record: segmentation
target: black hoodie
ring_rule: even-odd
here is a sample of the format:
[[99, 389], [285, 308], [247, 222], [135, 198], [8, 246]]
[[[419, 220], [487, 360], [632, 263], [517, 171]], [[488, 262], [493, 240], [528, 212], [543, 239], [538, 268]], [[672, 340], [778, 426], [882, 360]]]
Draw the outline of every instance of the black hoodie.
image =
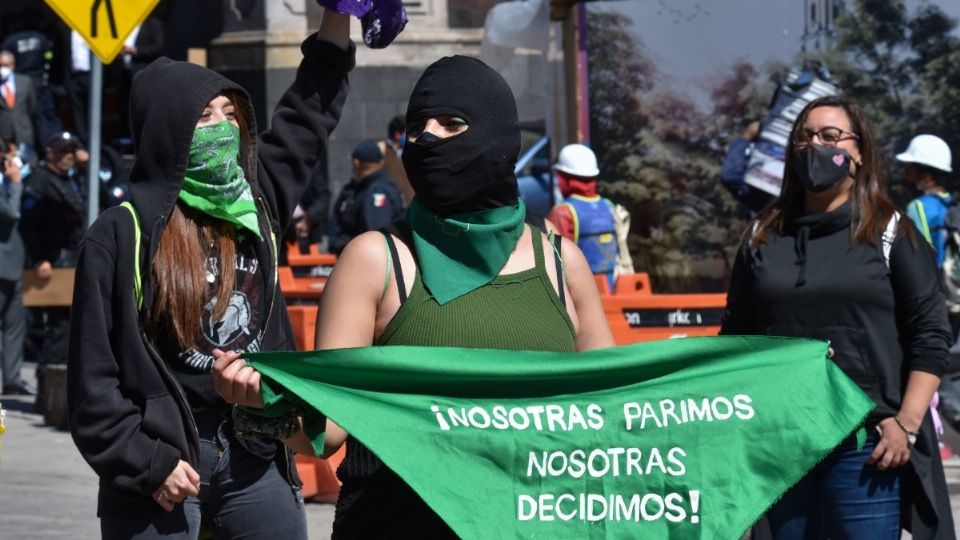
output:
[[[143, 331], [134, 296], [134, 223], [127, 209], [117, 208], [106, 210], [90, 228], [79, 248], [68, 361], [68, 396], [71, 433], [83, 457], [101, 478], [98, 515], [129, 511], [129, 504], [140, 503], [153, 510], [160, 508], [149, 498], [182, 458], [198, 469], [198, 432], [182, 389]], [[262, 346], [265, 351], [291, 349], [294, 343], [285, 305], [277, 285], [274, 240], [285, 230], [330, 133], [337, 124], [347, 92], [347, 74], [354, 65], [354, 48], [344, 51], [312, 35], [302, 45], [303, 58], [294, 82], [278, 103], [269, 129], [240, 150], [252, 165], [245, 170], [258, 206], [263, 239], [256, 248], [264, 279], [266, 317]], [[252, 122], [251, 102], [241, 87], [214, 72], [196, 65], [160, 58], [136, 76], [131, 99], [131, 126], [137, 153], [129, 193], [141, 219], [140, 269], [143, 286], [143, 312], [150, 310], [154, 297], [149, 272], [163, 229], [173, 209], [182, 184], [194, 129], [204, 106], [223, 90], [235, 90], [244, 97], [236, 106], [246, 108]]]
[[[951, 334], [933, 252], [909, 219], [901, 218], [887, 260], [879, 237], [875, 246], [859, 241], [851, 242], [852, 209], [850, 201], [832, 212], [788, 216], [782, 233], [766, 229], [767, 242], [754, 249], [744, 242], [735, 262], [721, 334], [755, 334], [811, 338], [830, 341], [834, 353], [832, 359], [877, 405], [866, 420], [870, 430], [881, 420], [898, 414], [910, 371], [923, 371], [941, 377], [947, 363]], [[903, 520], [909, 522], [914, 539], [953, 538], [951, 509], [932, 418], [927, 414], [902, 476]]]

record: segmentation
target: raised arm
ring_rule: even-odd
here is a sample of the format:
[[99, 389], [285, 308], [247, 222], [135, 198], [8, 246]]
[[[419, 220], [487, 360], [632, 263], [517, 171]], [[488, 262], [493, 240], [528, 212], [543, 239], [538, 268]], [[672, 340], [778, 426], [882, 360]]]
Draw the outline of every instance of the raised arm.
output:
[[338, 123], [348, 88], [348, 72], [353, 68], [355, 47], [349, 42], [349, 17], [326, 11], [319, 31], [305, 40], [301, 46], [303, 57], [293, 84], [282, 96], [272, 116], [270, 128], [260, 135], [258, 180], [274, 212], [280, 231], [286, 230], [294, 209], [299, 202], [330, 134]]

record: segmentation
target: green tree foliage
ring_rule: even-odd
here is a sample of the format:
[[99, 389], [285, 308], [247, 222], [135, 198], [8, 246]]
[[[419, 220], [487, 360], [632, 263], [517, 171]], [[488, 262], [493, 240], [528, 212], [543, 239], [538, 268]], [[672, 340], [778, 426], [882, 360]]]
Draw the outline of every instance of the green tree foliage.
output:
[[[745, 221], [743, 208], [719, 184], [719, 169], [731, 138], [738, 135], [749, 121], [762, 118], [786, 66], [774, 64], [757, 67], [742, 60], [721, 72], [711, 90], [712, 110], [705, 114], [661, 78], [656, 64], [626, 15], [598, 10], [588, 11], [588, 47], [591, 136], [601, 167], [601, 192], [630, 210], [633, 218], [629, 243], [637, 270], [650, 272], [656, 291], [679, 292], [723, 290]], [[810, 57], [825, 62], [844, 91], [858, 99], [876, 128], [895, 191], [900, 187], [901, 169], [892, 159], [915, 133], [926, 132], [943, 136], [955, 150], [960, 146], [960, 40], [951, 34], [958, 23], [928, 2], [909, 13], [902, 0], [853, 0], [839, 16], [834, 49], [796, 57], [797, 66]]]
[[960, 145], [960, 40], [952, 34], [958, 23], [932, 3], [921, 4], [913, 13], [909, 12], [902, 0], [853, 0], [837, 19], [837, 37], [833, 50], [810, 55], [827, 63], [844, 92], [857, 98], [875, 127], [877, 138], [887, 159], [888, 174], [895, 192], [900, 188], [901, 169], [892, 159], [893, 155], [903, 150], [911, 137], [919, 133], [932, 133], [941, 136], [956, 150]]
[[601, 192], [629, 209], [632, 215], [630, 246], [636, 269], [650, 273], [656, 290], [663, 292], [723, 291], [743, 224], [740, 206], [722, 187], [717, 178], [732, 126], [737, 132], [754, 106], [761, 93], [753, 66], [743, 63], [719, 81], [713, 114], [704, 115], [688, 100], [660, 82], [655, 64], [641, 42], [630, 32], [630, 19], [618, 13], [592, 12], [588, 15], [591, 141], [598, 154], [601, 171]]

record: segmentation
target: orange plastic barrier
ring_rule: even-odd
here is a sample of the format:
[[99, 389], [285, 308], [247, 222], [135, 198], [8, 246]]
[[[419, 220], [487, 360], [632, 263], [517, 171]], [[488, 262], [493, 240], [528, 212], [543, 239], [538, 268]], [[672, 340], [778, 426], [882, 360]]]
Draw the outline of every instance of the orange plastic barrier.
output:
[[305, 254], [301, 253], [297, 244], [286, 243], [287, 253], [287, 259], [290, 266], [298, 267], [311, 266], [333, 267], [336, 261], [336, 255], [329, 253], [320, 253], [316, 244], [310, 244], [308, 253]]
[[[302, 489], [303, 497], [312, 501], [326, 503], [335, 503], [339, 493], [340, 483], [335, 474], [337, 468], [345, 455], [345, 446], [328, 459], [323, 459], [297, 454], [295, 460], [298, 473], [303, 483]], [[315, 349], [315, 330], [318, 306], [314, 305], [291, 305], [287, 308], [294, 336], [298, 350], [305, 351]]]
[[605, 275], [594, 275], [596, 286], [597, 284], [598, 291], [602, 298], [604, 296], [609, 296], [611, 293], [608, 280]]
[[619, 295], [627, 295], [636, 294], [649, 295], [653, 294], [648, 273], [637, 273], [633, 274], [623, 274], [616, 277], [614, 294]]
[[290, 305], [287, 309], [297, 347], [301, 351], [307, 351], [314, 350], [315, 346], [315, 331], [318, 309], [318, 305]]
[[726, 303], [726, 293], [704, 294], [656, 294], [652, 292], [649, 276], [645, 273], [618, 276], [614, 294], [601, 297], [608, 323], [618, 345], [622, 345], [659, 339], [683, 337], [716, 335], [719, 331], [721, 320]]
[[343, 445], [336, 453], [326, 459], [319, 458], [297, 454], [295, 458], [296, 467], [303, 484], [302, 489], [302, 494], [305, 499], [315, 502], [328, 503], [335, 503], [339, 494], [341, 484], [335, 473], [345, 455], [347, 445]]
[[292, 267], [286, 266], [278, 267], [278, 277], [280, 286], [285, 298], [292, 299], [319, 299], [322, 294], [327, 278], [323, 277], [301, 276], [295, 276]]

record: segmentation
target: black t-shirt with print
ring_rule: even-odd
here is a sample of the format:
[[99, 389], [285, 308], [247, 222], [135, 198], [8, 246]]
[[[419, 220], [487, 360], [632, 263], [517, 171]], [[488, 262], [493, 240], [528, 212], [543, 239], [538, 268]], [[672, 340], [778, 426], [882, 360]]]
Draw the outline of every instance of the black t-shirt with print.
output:
[[220, 278], [218, 257], [215, 253], [208, 258], [206, 268], [209, 285], [208, 294], [195, 347], [182, 352], [174, 345], [167, 345], [164, 351], [174, 373], [184, 390], [195, 417], [200, 418], [200, 412], [205, 411], [223, 412], [228, 406], [215, 390], [211, 373], [214, 360], [213, 350], [238, 351], [245, 354], [259, 352], [263, 336], [264, 304], [262, 269], [257, 258], [253, 243], [241, 233], [235, 263], [236, 283], [226, 311], [217, 322], [212, 319], [217, 282]]

